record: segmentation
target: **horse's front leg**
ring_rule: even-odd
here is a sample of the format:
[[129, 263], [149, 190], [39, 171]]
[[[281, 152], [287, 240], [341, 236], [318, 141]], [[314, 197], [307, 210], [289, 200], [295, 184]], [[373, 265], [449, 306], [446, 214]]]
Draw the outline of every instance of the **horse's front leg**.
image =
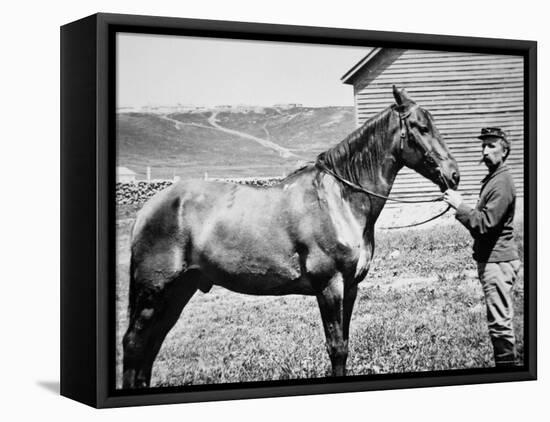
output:
[[343, 329], [344, 341], [348, 342], [349, 336], [349, 328], [353, 310], [357, 294], [358, 288], [357, 283], [353, 281], [349, 283], [345, 283], [344, 299], [343, 310], [344, 314]]
[[317, 298], [320, 310], [326, 337], [326, 342], [327, 350], [331, 360], [333, 376], [345, 376], [346, 362], [348, 354], [348, 333], [349, 321], [351, 314], [351, 310], [344, 312], [344, 280], [341, 274], [337, 274], [330, 280], [328, 284], [322, 291], [317, 294]]

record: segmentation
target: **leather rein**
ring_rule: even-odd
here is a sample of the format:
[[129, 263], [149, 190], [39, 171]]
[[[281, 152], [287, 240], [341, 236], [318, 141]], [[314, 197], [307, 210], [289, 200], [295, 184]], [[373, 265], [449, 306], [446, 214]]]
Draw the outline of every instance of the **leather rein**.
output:
[[[387, 200], [400, 203], [429, 203], [442, 201], [444, 196], [441, 195], [436, 198], [425, 200], [407, 200], [394, 198], [377, 193], [367, 189], [360, 185], [352, 182], [342, 177], [326, 166], [324, 162], [318, 159], [315, 163], [316, 167], [332, 176], [347, 186], [353, 189], [381, 199]], [[404, 114], [398, 111], [400, 126], [400, 151], [403, 152], [405, 139], [410, 142], [411, 138], [424, 149], [424, 162], [435, 163], [434, 154], [433, 149], [428, 146], [423, 142], [421, 142], [411, 135], [411, 131], [407, 119], [411, 113], [411, 111]], [[394, 229], [407, 228], [421, 225], [430, 222], [442, 216], [450, 210], [451, 206], [449, 204], [444, 211], [428, 219], [415, 223], [406, 225], [387, 227], [381, 227], [381, 229]], [[446, 180], [441, 173], [439, 167], [436, 167], [440, 178], [448, 189], [450, 188]]]

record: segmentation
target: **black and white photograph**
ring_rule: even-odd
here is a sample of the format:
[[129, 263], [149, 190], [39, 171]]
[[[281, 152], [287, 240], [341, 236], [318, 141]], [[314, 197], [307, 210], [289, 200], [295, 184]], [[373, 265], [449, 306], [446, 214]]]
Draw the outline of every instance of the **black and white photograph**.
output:
[[386, 422], [545, 421], [550, 378], [548, 325], [550, 318], [547, 257], [550, 251], [547, 183], [550, 179], [550, 145], [544, 128], [550, 106], [550, 34], [543, 2], [396, 0], [391, 2], [283, 0], [273, 2], [208, 0], [197, 2], [108, 0], [6, 2], [2, 32], [2, 175], [2, 263], [2, 420], [116, 421], [265, 422]]
[[163, 388], [325, 380], [367, 380], [371, 377], [488, 371], [505, 372], [525, 368], [527, 355], [524, 251], [526, 67], [523, 56], [502, 53], [323, 44], [117, 32], [116, 37], [116, 206], [115, 378], [116, 389], [150, 391]]

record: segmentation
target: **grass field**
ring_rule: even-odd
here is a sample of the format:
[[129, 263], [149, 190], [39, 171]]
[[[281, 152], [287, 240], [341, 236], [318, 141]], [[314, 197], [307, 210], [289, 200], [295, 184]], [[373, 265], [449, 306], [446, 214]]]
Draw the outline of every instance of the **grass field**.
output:
[[[349, 357], [347, 366], [349, 375], [412, 372], [492, 366], [492, 351], [487, 330], [484, 301], [471, 256], [471, 241], [467, 232], [455, 222], [436, 228], [377, 233], [375, 257], [368, 276], [361, 284], [351, 324]], [[215, 286], [208, 294], [198, 292], [190, 301], [176, 325], [168, 335], [153, 367], [152, 386], [167, 386], [326, 377], [330, 368], [319, 311], [314, 297], [293, 296], [277, 297], [257, 297], [236, 294]], [[119, 209], [119, 216], [124, 217], [117, 225], [117, 381], [120, 387], [122, 353], [121, 340], [127, 326], [129, 235], [134, 208]], [[523, 271], [514, 287], [515, 323], [520, 361], [523, 361]], [[523, 225], [521, 221], [516, 227], [518, 247], [523, 258]]]

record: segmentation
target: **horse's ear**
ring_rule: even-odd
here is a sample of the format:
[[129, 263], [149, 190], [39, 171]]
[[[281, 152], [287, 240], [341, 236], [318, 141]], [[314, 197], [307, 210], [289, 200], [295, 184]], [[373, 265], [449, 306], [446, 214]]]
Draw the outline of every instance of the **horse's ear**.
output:
[[393, 95], [395, 99], [397, 105], [402, 105], [402, 102], [400, 92], [398, 88], [394, 85], [393, 86]]
[[394, 84], [393, 86], [393, 94], [395, 99], [398, 106], [406, 107], [410, 104], [414, 104], [414, 102], [409, 96], [407, 92], [404, 88], [402, 89], [398, 89]]

